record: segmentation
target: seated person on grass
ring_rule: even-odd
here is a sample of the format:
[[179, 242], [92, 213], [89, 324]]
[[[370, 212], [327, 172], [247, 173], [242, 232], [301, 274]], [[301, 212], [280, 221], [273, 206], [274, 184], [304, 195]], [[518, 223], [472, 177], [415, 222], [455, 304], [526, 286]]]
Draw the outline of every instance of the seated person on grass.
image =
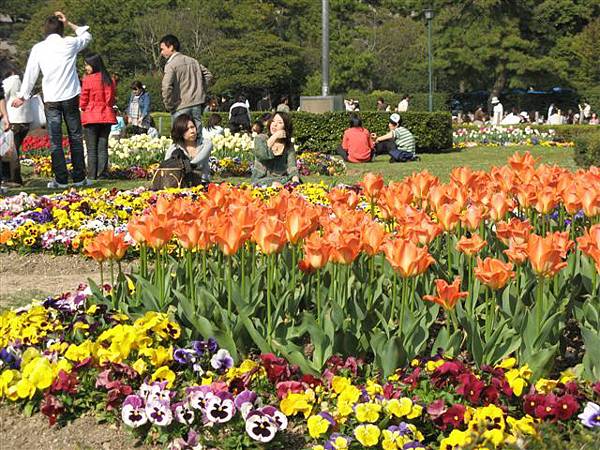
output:
[[374, 143], [368, 130], [362, 126], [362, 122], [360, 118], [356, 113], [350, 114], [350, 127], [344, 131], [342, 142], [341, 146], [337, 148], [337, 153], [346, 161], [354, 163], [368, 162], [372, 160]]
[[252, 184], [279, 186], [289, 182], [300, 182], [298, 171], [296, 164], [296, 155], [294, 145], [292, 141], [292, 127], [290, 116], [284, 112], [277, 112], [269, 122], [267, 126], [268, 134], [260, 134], [255, 137], [254, 144], [254, 153], [255, 159], [252, 174]]
[[407, 129], [401, 126], [401, 118], [399, 114], [395, 113], [390, 116], [388, 126], [389, 132], [375, 139], [375, 150], [376, 154], [384, 154], [386, 153], [390, 155], [390, 162], [404, 162], [420, 159], [416, 156], [415, 141], [414, 135]]

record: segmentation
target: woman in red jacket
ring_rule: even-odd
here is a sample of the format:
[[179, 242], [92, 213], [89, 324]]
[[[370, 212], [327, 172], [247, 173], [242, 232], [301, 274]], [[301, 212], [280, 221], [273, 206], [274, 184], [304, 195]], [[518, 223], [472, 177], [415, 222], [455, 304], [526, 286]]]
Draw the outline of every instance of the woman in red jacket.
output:
[[338, 153], [345, 161], [354, 163], [367, 162], [371, 161], [373, 156], [373, 149], [374, 145], [371, 135], [367, 129], [362, 127], [362, 121], [357, 114], [353, 113], [350, 116], [350, 127], [344, 131], [342, 144], [337, 150]]
[[108, 177], [108, 142], [111, 126], [117, 122], [113, 107], [115, 102], [115, 84], [105, 67], [102, 58], [97, 54], [91, 54], [85, 58], [85, 69], [86, 75], [83, 79], [80, 99], [81, 119], [84, 129], [87, 151], [88, 177], [94, 179]]

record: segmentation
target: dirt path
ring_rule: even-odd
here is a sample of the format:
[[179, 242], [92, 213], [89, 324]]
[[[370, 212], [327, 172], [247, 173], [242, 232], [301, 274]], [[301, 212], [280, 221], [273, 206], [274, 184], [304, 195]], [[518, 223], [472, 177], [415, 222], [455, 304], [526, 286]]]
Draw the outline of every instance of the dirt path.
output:
[[75, 289], [81, 283], [91, 279], [97, 283], [101, 282], [98, 264], [81, 256], [53, 256], [45, 254], [24, 255], [0, 253], [0, 308], [6, 308], [24, 305], [34, 298], [39, 299]]
[[139, 445], [131, 433], [114, 425], [100, 424], [92, 416], [84, 416], [79, 418], [63, 427], [50, 427], [46, 418], [40, 414], [36, 414], [31, 417], [25, 417], [15, 407], [7, 405], [0, 405], [0, 449], [7, 450], [123, 450], [131, 449], [146, 450], [155, 450], [148, 446]]

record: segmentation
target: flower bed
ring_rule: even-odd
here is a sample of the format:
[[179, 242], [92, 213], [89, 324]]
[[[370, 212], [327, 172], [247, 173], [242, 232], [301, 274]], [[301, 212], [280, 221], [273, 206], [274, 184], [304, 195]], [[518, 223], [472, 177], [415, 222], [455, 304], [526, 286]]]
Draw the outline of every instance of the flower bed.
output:
[[[158, 165], [164, 158], [166, 150], [172, 143], [171, 139], [164, 137], [154, 138], [141, 134], [124, 139], [109, 139], [109, 177], [116, 179], [146, 179], [151, 178]], [[210, 162], [211, 171], [214, 175], [243, 177], [251, 175], [254, 158], [253, 151], [253, 136], [239, 133], [231, 134], [229, 129], [224, 129], [224, 135], [217, 135], [213, 140], [214, 145]], [[341, 159], [316, 152], [306, 152], [297, 156], [297, 166], [302, 176], [317, 174], [329, 176], [340, 175], [344, 173], [346, 169], [345, 163]], [[43, 138], [32, 138], [27, 143], [27, 149], [24, 153], [23, 160], [24, 165], [33, 167], [34, 175], [48, 178], [52, 177], [51, 157], [48, 155], [49, 139], [47, 135]], [[73, 170], [70, 161], [67, 156], [67, 170]]]
[[464, 148], [480, 146], [532, 146], [536, 145], [558, 147], [571, 147], [575, 144], [571, 142], [563, 142], [557, 138], [555, 131], [551, 129], [547, 131], [540, 132], [538, 129], [530, 127], [490, 126], [476, 128], [462, 128], [453, 131], [453, 148]]
[[[106, 420], [126, 425], [144, 441], [174, 449], [209, 448], [311, 448], [315, 450], [375, 448], [392, 449], [419, 448], [499, 448], [536, 439], [541, 424], [546, 424], [567, 442], [575, 433], [598, 438], [600, 385], [581, 382], [568, 370], [554, 379], [541, 378], [534, 380], [527, 363], [517, 367], [515, 359], [477, 369], [463, 361], [439, 355], [414, 360], [384, 376], [360, 359], [331, 356], [318, 375], [303, 374], [297, 367], [271, 354], [236, 360], [214, 340], [190, 340], [182, 327], [170, 315], [149, 311], [133, 318], [91, 295], [90, 289], [82, 285], [79, 290], [0, 315], [0, 399], [18, 404], [28, 414], [39, 411], [53, 424], [64, 422], [91, 411]], [[110, 299], [114, 292], [107, 285], [101, 292]]]

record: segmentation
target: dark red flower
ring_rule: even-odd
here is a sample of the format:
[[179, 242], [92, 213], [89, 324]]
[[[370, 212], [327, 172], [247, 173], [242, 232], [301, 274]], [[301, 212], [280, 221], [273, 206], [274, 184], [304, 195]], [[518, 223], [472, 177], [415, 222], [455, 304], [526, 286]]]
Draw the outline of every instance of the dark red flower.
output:
[[540, 394], [534, 393], [527, 394], [523, 398], [523, 409], [525, 413], [530, 415], [534, 417], [539, 417], [536, 412], [540, 407], [545, 408], [546, 406], [546, 396]]
[[499, 398], [499, 393], [498, 389], [494, 386], [488, 386], [483, 389], [483, 390], [481, 394], [481, 398], [482, 402], [484, 405], [495, 404], [498, 402]]
[[311, 388], [315, 389], [314, 388], [323, 384], [321, 380], [309, 374], [306, 374], [302, 376], [301, 381]]
[[66, 372], [61, 369], [58, 374], [53, 383], [51, 387], [51, 392], [54, 393], [63, 392], [71, 394], [77, 393], [78, 380], [75, 374]]
[[443, 399], [439, 399], [434, 401], [427, 406], [427, 412], [434, 420], [436, 419], [447, 411], [446, 404], [445, 406], [445, 401]]
[[578, 410], [580, 405], [575, 398], [571, 395], [567, 394], [557, 399], [554, 406], [555, 412], [555, 416], [560, 420], [565, 421], [570, 419]]
[[457, 361], [446, 361], [441, 365], [436, 368], [431, 375], [431, 379], [435, 387], [440, 388], [448, 385], [449, 384], [456, 384], [458, 375], [465, 371], [465, 367], [461, 362]]
[[44, 397], [42, 401], [40, 411], [48, 417], [50, 426], [54, 425], [57, 419], [64, 410], [64, 406], [62, 402], [56, 397], [47, 392]]
[[420, 379], [421, 369], [420, 367], [417, 367], [411, 374], [402, 379], [402, 383], [405, 384], [410, 385], [411, 389], [415, 389], [417, 386], [419, 379]]
[[307, 385], [301, 382], [297, 381], [285, 381], [277, 383], [276, 388], [277, 395], [279, 399], [283, 399], [289, 392], [296, 393], [301, 393], [305, 391], [307, 387]]
[[459, 385], [455, 392], [461, 395], [471, 403], [474, 404], [479, 404], [481, 394], [486, 385], [473, 374], [468, 372], [458, 375], [457, 379], [459, 383]]
[[267, 373], [267, 376], [270, 382], [274, 384], [280, 381], [288, 380], [292, 376], [292, 371], [290, 367], [287, 363], [285, 359], [276, 357], [273, 353], [259, 355], [265, 369]]
[[462, 426], [464, 422], [464, 415], [466, 411], [466, 407], [461, 404], [454, 404], [444, 413], [437, 419], [434, 421], [439, 425], [442, 430], [446, 430], [449, 426], [453, 428], [458, 428]]

